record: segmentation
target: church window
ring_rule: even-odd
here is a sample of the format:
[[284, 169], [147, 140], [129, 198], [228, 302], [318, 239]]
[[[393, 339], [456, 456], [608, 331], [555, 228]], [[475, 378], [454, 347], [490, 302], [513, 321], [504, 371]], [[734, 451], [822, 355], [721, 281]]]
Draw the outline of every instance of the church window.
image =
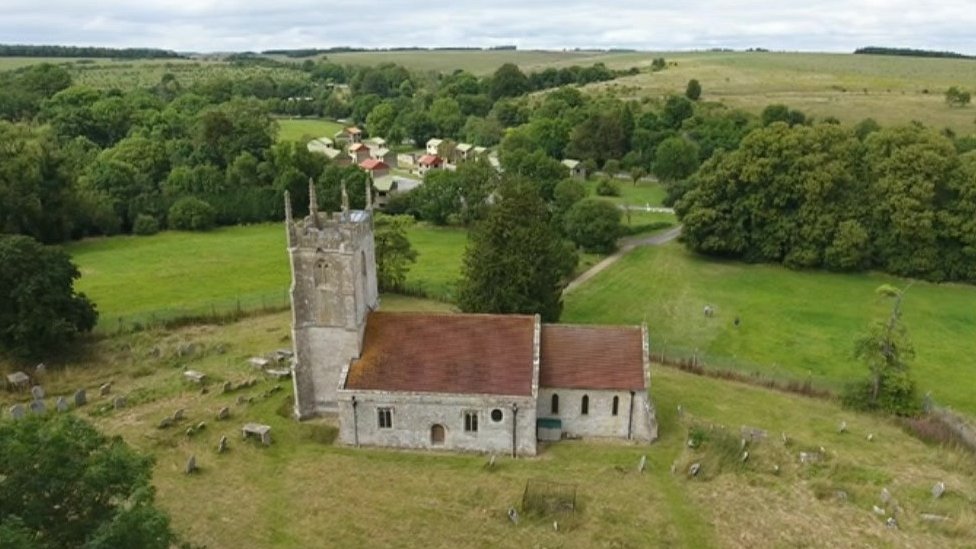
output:
[[322, 285], [326, 283], [328, 271], [328, 265], [327, 260], [321, 259], [316, 262], [315, 269], [315, 276], [317, 285]]
[[478, 412], [469, 411], [464, 413], [464, 431], [470, 433], [476, 433], [478, 430]]
[[557, 394], [553, 394], [551, 400], [551, 413], [555, 415], [559, 415], [559, 399]]
[[392, 419], [392, 408], [378, 408], [378, 428], [393, 428]]
[[502, 421], [503, 417], [503, 413], [501, 409], [492, 409], [491, 415], [491, 419], [492, 421], [497, 423]]
[[614, 396], [612, 402], [612, 413], [613, 417], [618, 415], [619, 407], [619, 398], [618, 396]]
[[363, 279], [367, 278], [367, 265], [365, 253], [363, 250], [361, 253], [361, 269]]
[[581, 401], [581, 415], [588, 415], [589, 403], [589, 399], [588, 395], [583, 395]]

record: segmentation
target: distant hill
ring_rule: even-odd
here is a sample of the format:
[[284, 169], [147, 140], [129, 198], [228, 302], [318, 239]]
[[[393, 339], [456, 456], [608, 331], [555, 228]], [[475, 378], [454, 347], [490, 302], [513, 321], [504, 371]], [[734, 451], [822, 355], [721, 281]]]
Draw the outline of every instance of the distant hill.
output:
[[152, 48], [129, 48], [121, 49], [101, 47], [68, 46], [54, 45], [36, 45], [0, 44], [0, 57], [59, 57], [74, 58], [78, 57], [99, 58], [126, 58], [133, 59], [176, 58], [185, 58], [185, 56], [172, 51]]
[[854, 54], [888, 55], [918, 57], [943, 58], [970, 59], [976, 59], [976, 56], [969, 56], [955, 52], [926, 50], [906, 48], [895, 48], [870, 46], [861, 48], [855, 50]]

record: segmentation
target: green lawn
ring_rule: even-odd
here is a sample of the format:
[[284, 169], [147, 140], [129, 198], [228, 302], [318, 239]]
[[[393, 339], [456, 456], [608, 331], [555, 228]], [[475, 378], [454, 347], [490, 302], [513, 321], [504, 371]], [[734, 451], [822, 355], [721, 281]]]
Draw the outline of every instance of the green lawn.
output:
[[[287, 416], [293, 385], [258, 378], [255, 388], [204, 392], [181, 381], [183, 367], [205, 372], [215, 387], [255, 376], [246, 359], [289, 344], [290, 314], [284, 311], [222, 326], [198, 326], [127, 334], [98, 341], [81, 362], [50, 370], [43, 383], [50, 399], [88, 386], [91, 403], [75, 412], [155, 458], [153, 480], [160, 506], [171, 514], [174, 527], [192, 543], [209, 547], [436, 547], [754, 547], [847, 546], [967, 547], [976, 535], [976, 466], [969, 455], [921, 443], [884, 418], [850, 413], [833, 404], [653, 367], [651, 393], [660, 421], [660, 440], [649, 446], [597, 441], [568, 441], [542, 446], [539, 457], [514, 460], [498, 455], [495, 470], [486, 470], [487, 456], [343, 447], [328, 443], [328, 420], [297, 422]], [[523, 517], [517, 526], [508, 522], [507, 508], [520, 506], [522, 491], [530, 478], [573, 484], [579, 509], [574, 519], [559, 518], [558, 532], [550, 519]], [[750, 459], [718, 471], [715, 450], [687, 448], [688, 428], [695, 423], [728, 429], [737, 439], [741, 424], [768, 430], [767, 440], [749, 445]], [[899, 529], [891, 531], [872, 510], [883, 487], [897, 500]], [[240, 426], [247, 421], [271, 425], [273, 442], [269, 448], [240, 440]], [[797, 452], [823, 446], [827, 452], [824, 465], [804, 467], [798, 463]], [[398, 298], [383, 301], [385, 309], [438, 309], [437, 303]], [[182, 408], [188, 420], [174, 429], [157, 429], [157, 423]], [[689, 480], [684, 473], [691, 461], [705, 463], [705, 481]], [[934, 502], [928, 490], [941, 479], [950, 491]], [[17, 393], [0, 392], [0, 408], [27, 398]], [[920, 519], [921, 512], [950, 516], [946, 523], [928, 524]], [[182, 468], [191, 454], [196, 458], [200, 473], [187, 477]], [[204, 421], [207, 428], [191, 438], [183, 434], [186, 426]], [[229, 452], [218, 455], [214, 450], [221, 435], [229, 437]], [[112, 395], [99, 398], [97, 386], [113, 379]], [[230, 421], [214, 421], [213, 414], [226, 405], [230, 410]], [[128, 397], [125, 409], [113, 410], [111, 400], [120, 394]], [[639, 475], [635, 467], [646, 454], [648, 471]], [[788, 433], [792, 446], [782, 445], [780, 432]], [[848, 434], [837, 433], [839, 422], [847, 422]], [[253, 402], [236, 403], [240, 395]]]
[[[604, 198], [618, 204], [624, 204], [636, 206], [655, 206], [660, 207], [666, 195], [666, 191], [663, 185], [657, 182], [641, 181], [635, 185], [629, 180], [616, 179], [616, 183], [620, 191], [620, 196], [609, 196]], [[596, 196], [595, 190], [598, 182], [595, 178], [584, 183], [590, 196]]]
[[306, 143], [314, 138], [323, 137], [333, 138], [334, 134], [342, 129], [343, 125], [332, 120], [324, 119], [294, 119], [282, 118], [277, 120], [279, 125], [278, 139], [281, 141], [298, 141], [302, 143]]
[[[288, 306], [289, 265], [285, 247], [284, 227], [280, 223], [249, 226], [227, 227], [204, 233], [164, 232], [150, 237], [124, 236], [86, 240], [70, 244], [66, 247], [83, 274], [75, 286], [95, 301], [100, 312], [100, 330], [115, 330], [121, 323], [143, 322], [193, 314], [229, 311], [239, 306], [244, 309]], [[409, 280], [436, 295], [447, 295], [457, 275], [466, 235], [458, 229], [438, 229], [419, 224], [411, 227], [409, 236], [419, 256], [409, 275]]]
[[[639, 248], [568, 296], [562, 320], [568, 322], [626, 324], [648, 321], [653, 351], [681, 357], [696, 354], [711, 366], [736, 368], [777, 377], [804, 379], [835, 389], [865, 374], [865, 368], [852, 357], [853, 340], [876, 316], [885, 314], [887, 305], [876, 297], [874, 290], [884, 282], [904, 286], [906, 281], [875, 274], [842, 275], [819, 272], [795, 272], [780, 267], [713, 260], [694, 255], [676, 243], [663, 247]], [[916, 347], [914, 371], [922, 392], [931, 391], [937, 401], [976, 414], [973, 389], [976, 378], [976, 287], [915, 283], [904, 300], [904, 319]], [[707, 303], [716, 308], [715, 318], [705, 319], [702, 310]], [[732, 319], [741, 317], [741, 325], [736, 329]]]

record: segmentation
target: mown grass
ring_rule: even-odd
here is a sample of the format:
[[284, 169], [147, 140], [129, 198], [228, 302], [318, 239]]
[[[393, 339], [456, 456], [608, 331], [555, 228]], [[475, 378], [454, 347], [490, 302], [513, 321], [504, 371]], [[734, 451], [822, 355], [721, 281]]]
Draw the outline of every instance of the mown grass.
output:
[[[283, 224], [271, 223], [249, 226], [224, 227], [205, 233], [165, 232], [149, 237], [130, 236], [90, 239], [70, 244], [66, 248], [83, 274], [75, 286], [95, 302], [100, 312], [99, 330], [103, 332], [185, 315], [233, 311], [239, 307], [246, 310], [288, 306], [289, 267]], [[458, 229], [438, 228], [417, 224], [410, 227], [408, 235], [418, 254], [418, 261], [411, 269], [408, 280], [437, 296], [449, 296], [458, 274], [466, 233]]]
[[[50, 399], [88, 386], [91, 403], [76, 412], [155, 458], [154, 480], [160, 505], [172, 515], [174, 527], [190, 541], [210, 547], [299, 547], [328, 546], [467, 547], [670, 547], [803, 546], [877, 546], [964, 547], [975, 535], [976, 468], [968, 455], [918, 442], [888, 420], [850, 413], [832, 404], [654, 367], [651, 392], [660, 420], [660, 440], [651, 446], [579, 441], [546, 445], [538, 458], [512, 460], [499, 455], [495, 471], [485, 470], [486, 456], [348, 448], [329, 444], [330, 420], [298, 423], [278, 413], [289, 408], [291, 385], [262, 380], [253, 388], [222, 394], [218, 386], [227, 379], [236, 383], [256, 375], [245, 359], [289, 344], [290, 314], [279, 312], [223, 326], [197, 326], [168, 331], [151, 331], [100, 340], [88, 358], [49, 372], [43, 382]], [[744, 424], [768, 430], [768, 439], [750, 446], [750, 462], [699, 482], [669, 469], [696, 459], [709, 464], [709, 455], [686, 448], [687, 428], [693, 424], [721, 426], [734, 433]], [[507, 508], [519, 505], [526, 481], [536, 478], [577, 485], [578, 515], [555, 531], [550, 520], [524, 520], [515, 526], [506, 519]], [[900, 509], [898, 530], [889, 530], [872, 511], [882, 487], [888, 487]], [[253, 421], [271, 425], [273, 444], [266, 448], [240, 438], [240, 425]], [[801, 447], [825, 447], [828, 457], [822, 466], [800, 467], [795, 454]], [[444, 308], [435, 302], [383, 297], [384, 309]], [[212, 379], [208, 394], [181, 380], [184, 366], [204, 372]], [[188, 419], [175, 429], [156, 429], [157, 422], [183, 407]], [[950, 488], [944, 499], [933, 501], [927, 490], [940, 479]], [[949, 516], [946, 522], [930, 526], [919, 520], [923, 511]], [[190, 454], [195, 456], [201, 472], [187, 477], [182, 469]], [[128, 395], [129, 407], [116, 411], [107, 405], [115, 395]], [[111, 397], [98, 397], [95, 388], [109, 379], [115, 381]], [[190, 438], [183, 434], [186, 425], [207, 422], [205, 430]], [[230, 451], [219, 456], [214, 450], [221, 435], [230, 439]], [[230, 421], [214, 421], [214, 413], [223, 405], [231, 408]], [[26, 397], [0, 392], [2, 407]], [[642, 454], [649, 458], [646, 474], [635, 470]], [[836, 425], [846, 420], [849, 433], [839, 435]], [[849, 495], [843, 502], [830, 498], [837, 490]], [[791, 446], [782, 446], [780, 432], [789, 434]], [[237, 404], [238, 395], [253, 398], [252, 403]]]
[[[564, 322], [632, 324], [647, 320], [653, 352], [686, 357], [694, 354], [711, 366], [743, 369], [770, 376], [812, 381], [821, 386], [837, 389], [867, 373], [865, 369], [853, 356], [853, 341], [876, 318], [887, 313], [889, 305], [878, 298], [874, 290], [884, 282], [904, 287], [908, 281], [877, 274], [838, 274], [791, 271], [781, 267], [709, 259], [688, 252], [678, 243], [636, 250], [565, 298]], [[972, 358], [976, 353], [976, 314], [976, 288], [964, 285], [940, 285], [916, 282], [904, 298], [904, 319], [918, 353], [912, 368], [922, 392], [931, 391], [937, 401], [976, 414], [972, 390], [976, 369]], [[705, 318], [702, 310], [707, 303], [717, 309], [714, 318]], [[741, 325], [736, 327], [732, 320], [741, 318]]]
[[313, 139], [323, 137], [333, 138], [334, 134], [342, 129], [343, 125], [335, 121], [324, 119], [294, 119], [282, 118], [277, 120], [279, 126], [278, 141], [297, 141], [304, 144]]
[[[600, 197], [618, 204], [643, 207], [645, 206], [660, 207], [666, 195], [666, 189], [660, 182], [639, 181], [636, 185], [630, 180], [614, 179], [620, 192], [619, 196], [608, 196]], [[596, 196], [596, 187], [600, 181], [594, 178], [584, 182], [589, 196]]]
[[342, 64], [365, 65], [376, 65], [384, 63], [395, 63], [414, 70], [423, 71], [451, 72], [457, 69], [463, 69], [479, 75], [490, 74], [504, 63], [514, 63], [529, 71], [551, 65], [570, 64], [589, 65], [594, 63], [593, 59], [602, 59], [605, 54], [595, 52], [527, 51], [501, 50], [503, 51], [408, 51], [386, 52], [355, 52], [331, 54], [326, 56], [330, 61]]

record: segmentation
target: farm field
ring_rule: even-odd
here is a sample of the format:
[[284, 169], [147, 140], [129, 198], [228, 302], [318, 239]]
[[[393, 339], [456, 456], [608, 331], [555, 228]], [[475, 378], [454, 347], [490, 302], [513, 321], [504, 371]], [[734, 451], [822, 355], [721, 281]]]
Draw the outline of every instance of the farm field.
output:
[[[400, 51], [354, 52], [330, 54], [324, 56], [330, 61], [342, 64], [365, 65], [374, 65], [384, 63], [397, 63], [413, 70], [426, 71], [451, 72], [457, 69], [463, 69], [478, 75], [486, 75], [491, 73], [504, 63], [518, 64], [523, 71], [541, 70], [550, 66], [591, 65], [598, 62], [605, 62], [608, 66], [619, 65], [628, 67], [635, 65], [648, 54], [640, 53], [613, 53], [589, 51], [554, 51], [510, 50], [488, 51], [443, 50], [441, 51]], [[652, 61], [648, 57], [647, 66]]]
[[[660, 440], [650, 446], [572, 441], [544, 446], [539, 457], [514, 460], [499, 455], [495, 470], [485, 469], [486, 456], [341, 447], [333, 444], [334, 430], [326, 419], [299, 423], [287, 417], [291, 404], [291, 384], [260, 380], [254, 388], [204, 393], [180, 380], [184, 366], [207, 374], [215, 388], [225, 381], [237, 383], [255, 375], [245, 359], [289, 344], [290, 316], [286, 312], [255, 317], [224, 326], [198, 326], [117, 336], [100, 340], [85, 361], [50, 371], [43, 383], [50, 398], [87, 386], [92, 402], [75, 412], [155, 458], [154, 483], [159, 504], [172, 516], [174, 527], [192, 543], [214, 547], [313, 547], [323, 542], [336, 546], [461, 547], [674, 547], [801, 546], [815, 539], [824, 546], [966, 547], [976, 535], [976, 468], [969, 455], [919, 442], [888, 420], [843, 411], [830, 403], [654, 367], [651, 391], [660, 419]], [[509, 507], [518, 507], [528, 480], [545, 480], [575, 485], [578, 508], [575, 517], [543, 519], [525, 516], [514, 526], [505, 515]], [[737, 446], [740, 425], [768, 430], [768, 439], [751, 445], [748, 463], [723, 458], [716, 442], [691, 450], [685, 443], [691, 425], [727, 427]], [[268, 448], [240, 440], [239, 427], [250, 420], [271, 425], [273, 442]], [[872, 510], [883, 487], [891, 491], [900, 528], [890, 530]], [[184, 435], [184, 426], [158, 430], [158, 421], [183, 408], [189, 425], [205, 421], [208, 427], [191, 438]], [[397, 297], [383, 302], [386, 309], [439, 310], [443, 304]], [[820, 465], [800, 466], [797, 452], [824, 446], [827, 460]], [[703, 480], [689, 480], [684, 473], [691, 462], [704, 463]], [[949, 488], [944, 498], [934, 502], [928, 490], [939, 480]], [[182, 468], [193, 454], [201, 472], [187, 477]], [[113, 395], [98, 398], [96, 387], [113, 379]], [[224, 434], [230, 441], [230, 451], [219, 456], [214, 449]], [[922, 512], [949, 516], [945, 522], [924, 523]], [[113, 411], [111, 397], [125, 394], [129, 405]], [[230, 406], [230, 421], [213, 421], [215, 411]], [[5, 408], [18, 397], [0, 392], [0, 404]], [[646, 474], [635, 472], [642, 454], [648, 457]], [[253, 397], [253, 403], [235, 404], [238, 396]], [[839, 422], [846, 421], [849, 433], [837, 433]], [[789, 433], [790, 446], [782, 445], [780, 432]]]
[[[709, 366], [757, 372], [770, 377], [812, 381], [817, 385], [835, 389], [866, 374], [866, 368], [853, 358], [853, 341], [876, 318], [886, 314], [891, 306], [877, 298], [874, 290], [884, 282], [904, 287], [908, 281], [877, 274], [838, 274], [791, 271], [781, 267], [709, 259], [689, 253], [678, 243], [661, 247], [637, 249], [566, 297], [562, 321], [603, 324], [632, 324], [647, 320], [653, 352], [679, 357], [697, 356]], [[972, 389], [976, 374], [976, 340], [971, 335], [976, 332], [976, 288], [962, 285], [937, 285], [917, 281], [905, 295], [902, 315], [917, 352], [912, 367], [922, 395], [930, 390], [937, 402], [976, 415]], [[717, 309], [714, 318], [705, 318], [701, 311], [707, 303]], [[732, 325], [735, 317], [742, 318], [740, 327]]]
[[[239, 307], [246, 310], [288, 307], [289, 268], [283, 224], [270, 223], [250, 226], [227, 227], [204, 233], [165, 232], [149, 237], [121, 236], [85, 240], [65, 246], [82, 273], [75, 287], [85, 293], [97, 304], [100, 314], [99, 331], [111, 331], [129, 325], [193, 314], [231, 311]], [[411, 227], [408, 235], [418, 253], [418, 260], [411, 270], [407, 284], [420, 285], [435, 295], [447, 295], [457, 277], [466, 234], [463, 230], [435, 228], [419, 224]]]
[[277, 121], [279, 126], [278, 141], [297, 141], [304, 144], [312, 139], [322, 137], [327, 137], [332, 138], [334, 134], [342, 129], [343, 125], [335, 121], [324, 119], [300, 118], [278, 118]]

